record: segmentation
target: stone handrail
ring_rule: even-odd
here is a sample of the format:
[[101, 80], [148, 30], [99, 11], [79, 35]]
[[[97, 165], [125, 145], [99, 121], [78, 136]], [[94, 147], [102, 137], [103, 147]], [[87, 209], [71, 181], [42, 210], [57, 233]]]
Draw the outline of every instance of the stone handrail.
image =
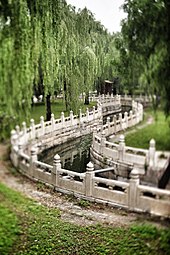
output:
[[[145, 174], [147, 170], [151, 169], [155, 171], [159, 171], [162, 167], [164, 170], [168, 159], [168, 156], [160, 160], [160, 154], [162, 153], [156, 151], [155, 144], [155, 140], [151, 139], [148, 150], [141, 149], [130, 147], [125, 145], [125, 140], [124, 135], [120, 135], [119, 143], [117, 144], [113, 142], [108, 142], [105, 138], [109, 136], [115, 134], [120, 131], [124, 131], [124, 130], [137, 124], [143, 119], [143, 106], [139, 103], [137, 103], [131, 100], [132, 106], [133, 111], [128, 112], [130, 113], [125, 112], [123, 118], [120, 112], [118, 116], [114, 115], [112, 122], [110, 122], [110, 117], [108, 117], [105, 125], [100, 128], [96, 129], [93, 133], [93, 141], [92, 146], [90, 151], [91, 153], [91, 157], [97, 165], [102, 165], [105, 160], [105, 167], [110, 166], [110, 161], [115, 162], [120, 161], [127, 165], [131, 164], [139, 169], [139, 173], [143, 175]], [[123, 99], [121, 97], [121, 102], [125, 100], [125, 96]], [[128, 103], [130, 102], [130, 98], [128, 96]]]
[[165, 215], [165, 214], [170, 216], [170, 191], [168, 190], [164, 190], [156, 188], [144, 186], [145, 185], [139, 185], [136, 187], [137, 199], [137, 207], [141, 209], [139, 210], [144, 210], [153, 214], [156, 214], [157, 211], [159, 211], [159, 215]]
[[[131, 177], [129, 182], [114, 180], [109, 179], [95, 176], [96, 173], [111, 171], [113, 168], [104, 169], [100, 170], [94, 170], [93, 164], [90, 162], [87, 166], [86, 173], [79, 173], [64, 169], [61, 169], [60, 156], [55, 154], [53, 166], [48, 165], [49, 171], [44, 171], [40, 166], [41, 162], [35, 161], [34, 163], [35, 155], [32, 150], [32, 153], [29, 162], [30, 167], [26, 169], [21, 169], [22, 165], [20, 165], [20, 170], [26, 175], [34, 179], [54, 187], [56, 191], [58, 191], [69, 194], [73, 194], [76, 196], [80, 197], [96, 202], [105, 203], [118, 206], [135, 211], [144, 212], [148, 212], [155, 215], [161, 215], [166, 217], [170, 217], [170, 191], [166, 190], [162, 190], [157, 188], [149, 187], [139, 184], [139, 175], [137, 170], [133, 169], [131, 172]], [[47, 163], [43, 166], [47, 167]]]
[[149, 149], [143, 149], [130, 147], [125, 145], [124, 135], [121, 135], [119, 139], [119, 143], [110, 142], [106, 140], [105, 134], [109, 134], [108, 133], [103, 131], [102, 133], [103, 134], [94, 132], [93, 135], [93, 143], [90, 150], [91, 156], [94, 162], [95, 162], [99, 165], [103, 165], [102, 164], [105, 160], [105, 167], [110, 165], [110, 161], [115, 162], [121, 162], [128, 165], [131, 164], [135, 167], [138, 168], [140, 174], [143, 175], [147, 173], [145, 172], [150, 170], [155, 171], [155, 175], [159, 176], [158, 175], [159, 171], [163, 170], [161, 169], [166, 169], [169, 156], [166, 154], [164, 158], [161, 158], [161, 154], [164, 152], [157, 152], [155, 148], [155, 142], [152, 138], [149, 145]]
[[[123, 119], [121, 113], [117, 118], [115, 115], [111, 123], [108, 117], [106, 125], [102, 125], [101, 121], [103, 104], [108, 107], [109, 99], [111, 104], [116, 102], [115, 97], [110, 98], [102, 96], [102, 99], [98, 101], [98, 105], [97, 109], [93, 108], [92, 112], [87, 111], [83, 115], [80, 110], [79, 116], [74, 116], [72, 110], [69, 117], [65, 118], [63, 113], [61, 113], [61, 118], [56, 121], [53, 114], [51, 120], [45, 123], [42, 116], [39, 124], [35, 125], [34, 120], [32, 120], [29, 129], [24, 122], [21, 131], [18, 125], [15, 131], [11, 131], [11, 159], [13, 164], [25, 175], [32, 179], [40, 181], [51, 186], [56, 190], [67, 193], [93, 201], [107, 203], [138, 211], [148, 212], [159, 215], [170, 216], [170, 191], [166, 191], [154, 188], [139, 185], [139, 171], [134, 170], [134, 164], [127, 163], [130, 168], [130, 180], [127, 182], [118, 180], [114, 180], [95, 176], [98, 172], [116, 172], [120, 166], [126, 165], [126, 162], [121, 162], [124, 156], [128, 153], [129, 147], [126, 148], [122, 139], [118, 144], [112, 144], [106, 141], [105, 136], [112, 134], [135, 124], [142, 120], [143, 113], [143, 109], [141, 105], [136, 103], [131, 100], [132, 106], [132, 110], [129, 114], [125, 113]], [[112, 162], [113, 167], [95, 171], [91, 162], [87, 165], [86, 173], [80, 173], [62, 169], [59, 155], [55, 155], [53, 166], [39, 161], [37, 155], [43, 143], [48, 145], [49, 147], [64, 141], [67, 141], [67, 137], [71, 138], [79, 136], [94, 131], [93, 144], [94, 153], [99, 152], [98, 158], [109, 153], [109, 159], [111, 163], [111, 156], [115, 153], [119, 160]], [[150, 150], [150, 156], [153, 155], [154, 149], [153, 143]], [[154, 195], [148, 198], [148, 192]], [[165, 200], [161, 200], [163, 196], [167, 196]], [[136, 153], [137, 149], [130, 149]], [[119, 101], [117, 96], [117, 101], [119, 106]], [[130, 104], [130, 98], [127, 103]], [[146, 208], [143, 204], [147, 204]], [[139, 150], [140, 153], [144, 151]], [[153, 157], [151, 161], [153, 162]]]

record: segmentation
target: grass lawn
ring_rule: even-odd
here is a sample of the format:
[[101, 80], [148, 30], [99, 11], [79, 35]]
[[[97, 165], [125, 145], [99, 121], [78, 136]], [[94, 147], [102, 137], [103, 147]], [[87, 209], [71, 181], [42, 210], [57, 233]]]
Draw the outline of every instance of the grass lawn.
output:
[[[170, 151], [170, 127], [168, 121], [165, 117], [163, 112], [160, 109], [157, 113], [157, 119], [151, 124], [141, 129], [137, 128], [134, 128], [136, 132], [127, 133], [125, 137], [126, 145], [128, 146], [147, 149], [149, 148], [149, 141], [153, 138], [155, 139], [156, 143], [156, 149], [159, 150], [166, 151], [166, 150]], [[147, 111], [146, 114], [147, 118], [150, 114], [154, 119], [154, 115], [152, 111]]]
[[[59, 118], [61, 117], [61, 112], [64, 112], [66, 118], [69, 114], [70, 113], [66, 111], [66, 108], [64, 103], [62, 99], [57, 99], [57, 101], [51, 104], [52, 112], [57, 120]], [[46, 111], [45, 104], [35, 104], [32, 108], [31, 115], [31, 119], [32, 117], [35, 121], [35, 123], [39, 123], [41, 115], [42, 117], [43, 115], [45, 120], [46, 115]], [[88, 105], [84, 105], [82, 102], [80, 107], [82, 110], [82, 112], [85, 112], [87, 107], [90, 109], [91, 108], [97, 104], [96, 102], [92, 102]]]
[[0, 255], [14, 254], [21, 255], [46, 255], [50, 254], [75, 255], [95, 255], [104, 254], [111, 255], [116, 254], [121, 255], [144, 254], [142, 255], [170, 254], [170, 229], [157, 228], [151, 225], [141, 225], [141, 223], [132, 226], [128, 228], [121, 228], [105, 227], [101, 225], [82, 227], [69, 223], [63, 222], [60, 218], [60, 214], [59, 210], [44, 207], [14, 191], [1, 184], [0, 185], [0, 219]]

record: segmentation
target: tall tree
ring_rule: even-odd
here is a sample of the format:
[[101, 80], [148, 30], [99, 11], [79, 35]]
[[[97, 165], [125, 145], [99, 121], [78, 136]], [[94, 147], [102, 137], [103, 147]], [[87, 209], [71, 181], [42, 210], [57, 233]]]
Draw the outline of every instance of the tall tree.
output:
[[[125, 42], [128, 53], [133, 62], [132, 68], [137, 65], [140, 71], [138, 74], [138, 78], [139, 82], [143, 84], [148, 91], [152, 94], [160, 95], [164, 100], [164, 107], [166, 115], [170, 114], [170, 64], [169, 57], [170, 59], [169, 32], [169, 15], [170, 5], [169, 1], [165, 0], [147, 0], [143, 1], [135, 0], [126, 0], [124, 6], [123, 5], [124, 10], [128, 15], [122, 24], [122, 29], [123, 39]], [[155, 108], [157, 105], [156, 101], [153, 101]]]
[[115, 69], [113, 62], [114, 56], [114, 43], [113, 38], [101, 24], [101, 23], [95, 20], [93, 14], [85, 8], [76, 12], [74, 7], [67, 5], [66, 0], [0, 0], [0, 93], [0, 130], [6, 130], [7, 125], [10, 129], [9, 120], [12, 125], [19, 122], [24, 117], [29, 119], [33, 92], [41, 88], [46, 99], [47, 119], [49, 120], [51, 116], [51, 104], [50, 97], [57, 91], [63, 90], [67, 109], [71, 109], [75, 111], [79, 110], [79, 94], [85, 92], [87, 96], [89, 91], [93, 89], [96, 81], [105, 79], [105, 76], [112, 77]]

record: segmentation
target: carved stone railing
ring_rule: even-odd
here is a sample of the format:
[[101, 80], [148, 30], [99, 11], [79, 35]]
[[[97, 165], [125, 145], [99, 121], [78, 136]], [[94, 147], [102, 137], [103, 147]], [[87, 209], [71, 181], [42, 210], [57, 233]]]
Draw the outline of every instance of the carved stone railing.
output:
[[[102, 97], [98, 102], [98, 107], [89, 112], [87, 108], [85, 115], [80, 112], [78, 116], [74, 116], [72, 110], [69, 117], [65, 118], [63, 113], [61, 113], [61, 118], [56, 120], [52, 114], [51, 121], [45, 122], [42, 116], [39, 124], [35, 125], [34, 120], [32, 120], [29, 129], [24, 122], [21, 130], [18, 126], [11, 133], [11, 159], [14, 166], [18, 168], [20, 172], [32, 179], [39, 181], [51, 186], [56, 190], [74, 195], [92, 201], [108, 203], [137, 211], [149, 212], [158, 215], [169, 216], [170, 208], [170, 191], [166, 191], [154, 188], [146, 187], [139, 184], [139, 169], [137, 172], [134, 168], [133, 156], [128, 155], [135, 152], [137, 156], [146, 157], [144, 156], [152, 157], [154, 150], [153, 145], [150, 151], [150, 156], [146, 150], [140, 150], [144, 155], [138, 155], [134, 149], [126, 147], [122, 139], [119, 144], [110, 143], [106, 141], [106, 136], [136, 124], [143, 118], [143, 109], [141, 105], [136, 103], [131, 100], [132, 110], [129, 114], [125, 113], [123, 119], [121, 114], [117, 117], [113, 117], [113, 123], [108, 120], [104, 126], [101, 121], [103, 105], [109, 108], [109, 102], [116, 105], [116, 99], [118, 106], [121, 101], [112, 97], [112, 100], [106, 97]], [[97, 154], [99, 151], [98, 158], [108, 154], [112, 167], [108, 169], [96, 170], [91, 162], [87, 165], [86, 173], [80, 173], [61, 168], [60, 155], [55, 155], [53, 165], [46, 164], [38, 160], [38, 153], [45, 148], [47, 148], [94, 131], [93, 142], [93, 152]], [[107, 171], [118, 175], [118, 171], [124, 166], [129, 168], [130, 178], [127, 182], [123, 181], [104, 178], [95, 175], [100, 172], [107, 173]], [[111, 162], [112, 155], [119, 159], [117, 162]], [[125, 157], [128, 162], [121, 162]], [[145, 209], [144, 203], [148, 204]]]
[[95, 175], [101, 173], [99, 174], [105, 173], [109, 171], [116, 171], [115, 167], [106, 169], [98, 170], [94, 170], [94, 166], [91, 162], [87, 165], [86, 172], [82, 173], [75, 172], [61, 168], [60, 157], [58, 154], [54, 156], [53, 166], [37, 161], [37, 153], [35, 148], [32, 148], [30, 157], [28, 157], [21, 152], [19, 167], [20, 171], [28, 177], [46, 184], [52, 187], [57, 191], [64, 192], [62, 193], [72, 194], [78, 197], [92, 201], [101, 203], [105, 203], [118, 206], [135, 211], [142, 212], [148, 212], [155, 215], [159, 215], [167, 217], [170, 217], [170, 191], [146, 186], [138, 184], [140, 183], [138, 170], [134, 169], [131, 171], [130, 178], [128, 182], [103, 178]]
[[[144, 149], [130, 147], [125, 145], [125, 139], [124, 135], [120, 135], [118, 143], [108, 141], [107, 138], [111, 135], [116, 135], [117, 132], [124, 131], [128, 128], [133, 126], [139, 123], [143, 118], [143, 106], [139, 103], [137, 103], [131, 100], [132, 104], [132, 109], [129, 113], [125, 112], [123, 118], [120, 112], [118, 116], [114, 115], [112, 122], [110, 122], [110, 117], [107, 118], [107, 123], [100, 128], [96, 128], [93, 133], [93, 142], [90, 150], [90, 154], [91, 158], [95, 164], [101, 167], [106, 167], [111, 165], [115, 162], [120, 162], [127, 165], [127, 170], [124, 170], [123, 176], [127, 176], [127, 172], [129, 172], [129, 166], [132, 166], [138, 169], [140, 175], [145, 175], [143, 179], [149, 181], [149, 179], [153, 179], [149, 182], [158, 185], [160, 173], [164, 172], [167, 166], [167, 162], [169, 162], [169, 158], [170, 154], [164, 152], [156, 151], [156, 148], [154, 139], [151, 139], [148, 150]], [[130, 98], [128, 98], [127, 102], [130, 102]], [[118, 172], [121, 176], [122, 171]], [[121, 101], [125, 101], [124, 97]], [[161, 157], [162, 154], [165, 157]]]
[[168, 154], [163, 158], [161, 158], [161, 156], [162, 152], [156, 151], [155, 148], [155, 141], [152, 139], [150, 142], [149, 149], [142, 149], [130, 147], [125, 145], [124, 135], [120, 135], [120, 139], [118, 145], [117, 143], [109, 142], [107, 141], [104, 133], [101, 135], [94, 133], [93, 136], [93, 143], [91, 149], [91, 157], [93, 161], [94, 162], [98, 164], [96, 165], [102, 165], [103, 161], [105, 167], [111, 164], [111, 162], [121, 162], [128, 165], [132, 165], [136, 168], [138, 168], [140, 174], [143, 175], [150, 171], [151, 168], [154, 171], [157, 176], [159, 172], [160, 171], [166, 167], [167, 167], [168, 158]]

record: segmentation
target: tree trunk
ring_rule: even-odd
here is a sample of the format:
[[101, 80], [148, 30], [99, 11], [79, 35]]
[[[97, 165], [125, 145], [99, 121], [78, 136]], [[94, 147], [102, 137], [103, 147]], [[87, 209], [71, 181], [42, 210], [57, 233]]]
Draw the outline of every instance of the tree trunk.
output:
[[48, 94], [46, 97], [46, 121], [50, 121], [51, 119], [51, 112], [52, 114], [51, 109], [51, 101], [50, 100], [51, 94]]
[[88, 105], [89, 105], [89, 93], [86, 93], [85, 99], [85, 103], [83, 104]]
[[64, 82], [64, 89], [65, 101], [66, 111], [68, 111], [68, 101], [67, 88], [67, 84], [65, 79]]

